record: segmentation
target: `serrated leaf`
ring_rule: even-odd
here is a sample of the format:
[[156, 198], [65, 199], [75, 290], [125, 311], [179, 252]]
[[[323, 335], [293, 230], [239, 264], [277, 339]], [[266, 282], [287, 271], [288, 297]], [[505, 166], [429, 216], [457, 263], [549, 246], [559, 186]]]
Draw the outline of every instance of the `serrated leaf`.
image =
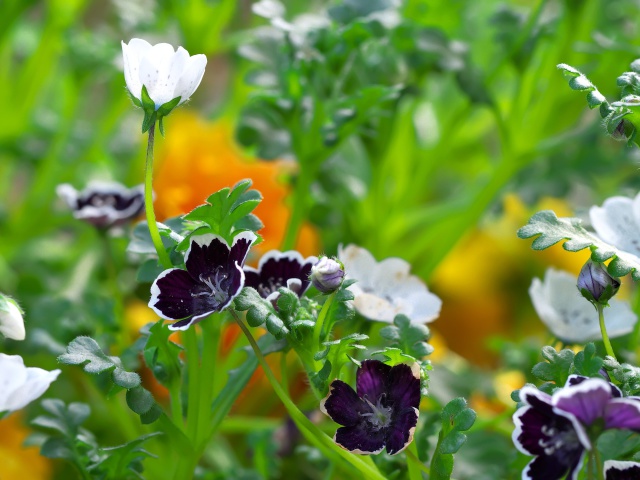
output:
[[466, 440], [466, 436], [462, 432], [469, 430], [475, 421], [476, 417], [476, 412], [469, 408], [464, 398], [456, 398], [448, 403], [443, 409], [441, 416], [441, 429], [438, 438], [438, 443], [434, 452], [431, 463], [430, 478], [434, 480], [449, 480], [453, 470], [454, 463], [453, 456], [462, 446]]
[[135, 478], [143, 478], [140, 474], [143, 470], [143, 460], [148, 457], [156, 457], [142, 448], [143, 444], [148, 440], [153, 437], [161, 434], [161, 432], [155, 432], [142, 436], [125, 444], [113, 447], [101, 448], [99, 452], [102, 459], [91, 467], [91, 472], [97, 477], [107, 480], [123, 480]]
[[604, 359], [596, 355], [595, 345], [592, 343], [588, 343], [585, 347], [583, 351], [578, 352], [575, 356], [573, 361], [576, 373], [589, 377], [593, 377], [598, 374], [604, 363]]
[[158, 381], [167, 386], [180, 377], [182, 367], [182, 363], [179, 356], [183, 348], [169, 340], [169, 337], [173, 332], [168, 329], [168, 326], [164, 325], [164, 320], [158, 320], [149, 330], [143, 353], [144, 358], [147, 365], [151, 370]]
[[537, 213], [529, 220], [528, 224], [520, 228], [517, 233], [519, 238], [525, 239], [536, 237], [532, 243], [532, 248], [536, 250], [544, 250], [564, 240], [562, 245], [565, 250], [575, 252], [587, 248], [591, 248], [591, 258], [595, 261], [601, 263], [607, 260], [612, 259], [606, 268], [613, 277], [621, 277], [630, 273], [634, 280], [640, 280], [640, 263], [635, 255], [619, 250], [601, 240], [582, 227], [580, 218], [558, 218], [552, 210], [546, 210]]
[[400, 314], [394, 318], [393, 325], [385, 327], [380, 331], [380, 335], [384, 338], [390, 341], [392, 347], [398, 348], [408, 355], [409, 355], [419, 360], [433, 352], [433, 347], [426, 342], [430, 336], [430, 332], [427, 326], [422, 324], [412, 324], [409, 318], [404, 315]]
[[564, 386], [571, 371], [575, 354], [571, 349], [564, 349], [558, 352], [551, 346], [546, 346], [542, 348], [541, 353], [546, 362], [541, 362], [535, 365], [532, 370], [533, 375], [542, 380], [550, 382], [554, 382], [557, 386]]

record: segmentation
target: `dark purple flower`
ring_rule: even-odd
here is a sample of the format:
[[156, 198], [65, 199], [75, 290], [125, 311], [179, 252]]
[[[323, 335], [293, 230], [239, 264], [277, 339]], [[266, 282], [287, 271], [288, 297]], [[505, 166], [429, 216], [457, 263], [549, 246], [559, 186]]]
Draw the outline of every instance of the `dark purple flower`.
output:
[[[610, 382], [610, 378], [608, 374], [605, 369], [600, 369], [599, 373], [605, 377], [606, 381], [608, 381], [612, 392], [612, 397], [617, 398], [622, 398], [623, 394], [619, 387]], [[590, 377], [574, 374], [569, 376], [565, 385], [566, 386], [573, 386], [578, 385], [589, 379]]]
[[255, 233], [246, 231], [235, 236], [231, 248], [222, 237], [211, 234], [200, 235], [192, 237], [190, 246], [185, 256], [186, 270], [175, 268], [163, 271], [152, 285], [149, 306], [162, 318], [179, 321], [169, 326], [170, 330], [184, 330], [201, 319], [212, 313], [224, 310], [240, 292], [244, 284], [245, 277], [242, 267], [250, 247], [256, 237]]
[[620, 286], [620, 281], [609, 274], [602, 264], [593, 262], [592, 260], [588, 260], [582, 268], [579, 274], [577, 282], [577, 288], [584, 297], [595, 305], [596, 304], [608, 305], [608, 301], [616, 294]]
[[273, 302], [277, 299], [279, 287], [286, 287], [301, 296], [306, 292], [310, 285], [309, 275], [312, 267], [317, 261], [317, 257], [309, 257], [304, 259], [300, 253], [296, 251], [281, 252], [277, 250], [271, 250], [262, 256], [257, 269], [245, 265], [244, 269], [246, 286], [256, 289], [263, 298]]
[[606, 480], [636, 480], [640, 479], [640, 463], [629, 461], [623, 461], [607, 460], [604, 464], [604, 472]]
[[309, 277], [312, 283], [317, 290], [325, 294], [329, 294], [339, 289], [343, 281], [345, 274], [344, 265], [340, 261], [323, 256], [313, 267]]
[[394, 455], [402, 451], [411, 443], [418, 419], [420, 398], [420, 375], [418, 363], [412, 366], [401, 364], [391, 367], [377, 360], [365, 360], [357, 371], [356, 380], [357, 393], [347, 383], [335, 379], [330, 386], [330, 393], [320, 404], [321, 411], [343, 427], [338, 428], [333, 440], [343, 448], [357, 454], [378, 454], [386, 447], [387, 454]]
[[592, 445], [587, 433], [587, 428], [597, 423], [601, 429], [619, 428], [640, 431], [640, 402], [627, 398], [620, 398], [621, 392], [607, 381], [597, 378], [587, 378], [579, 376], [571, 376], [564, 388], [550, 396], [532, 387], [526, 386], [520, 390], [520, 399], [526, 405], [515, 413], [513, 418], [516, 426], [512, 436], [513, 442], [521, 452], [537, 457], [524, 469], [523, 479], [553, 480], [563, 478], [565, 474], [571, 480], [576, 480], [586, 450], [591, 450]]
[[130, 189], [116, 182], [91, 182], [81, 193], [69, 184], [60, 184], [56, 189], [58, 196], [64, 200], [72, 211], [75, 218], [85, 221], [100, 229], [105, 229], [126, 224], [141, 214], [144, 208], [144, 186], [140, 185]]

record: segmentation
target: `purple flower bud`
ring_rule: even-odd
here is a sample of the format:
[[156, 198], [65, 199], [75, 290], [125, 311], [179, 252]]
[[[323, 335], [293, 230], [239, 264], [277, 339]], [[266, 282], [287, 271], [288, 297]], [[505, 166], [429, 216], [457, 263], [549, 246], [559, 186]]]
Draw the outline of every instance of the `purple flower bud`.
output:
[[608, 305], [608, 301], [616, 294], [620, 286], [620, 281], [610, 275], [602, 264], [588, 260], [582, 268], [578, 277], [577, 286], [581, 294], [587, 299], [594, 304]]
[[344, 265], [339, 261], [326, 257], [321, 257], [319, 261], [313, 266], [309, 277], [312, 283], [317, 290], [325, 294], [333, 293], [335, 291], [340, 288], [344, 278]]

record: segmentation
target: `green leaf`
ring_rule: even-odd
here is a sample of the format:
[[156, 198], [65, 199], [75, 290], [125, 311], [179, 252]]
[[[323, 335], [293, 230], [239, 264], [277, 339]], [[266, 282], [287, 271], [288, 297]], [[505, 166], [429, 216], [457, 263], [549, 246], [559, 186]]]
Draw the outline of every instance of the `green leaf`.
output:
[[539, 379], [550, 382], [554, 382], [558, 386], [564, 386], [571, 371], [575, 354], [571, 349], [564, 349], [558, 352], [551, 346], [544, 346], [541, 351], [543, 358], [547, 361], [536, 364], [532, 370], [532, 374]]
[[537, 213], [529, 220], [528, 224], [519, 229], [517, 233], [518, 237], [524, 239], [535, 237], [531, 247], [535, 250], [543, 250], [564, 240], [562, 245], [565, 250], [575, 252], [587, 248], [591, 248], [591, 258], [596, 262], [602, 263], [607, 260], [612, 259], [606, 268], [613, 277], [621, 277], [631, 273], [633, 280], [640, 280], [640, 264], [636, 256], [629, 253], [618, 250], [614, 247], [604, 242], [583, 228], [579, 218], [558, 218], [553, 211], [546, 210]]
[[111, 377], [113, 382], [120, 387], [130, 389], [140, 385], [141, 381], [139, 375], [134, 372], [127, 372], [121, 366], [121, 362], [118, 357], [108, 356], [104, 354], [97, 342], [90, 337], [80, 336], [73, 340], [67, 347], [67, 352], [58, 357], [58, 361], [64, 364], [71, 365], [81, 365], [86, 373], [97, 374], [105, 372], [111, 372]]
[[[239, 311], [246, 311], [246, 319], [248, 324], [253, 327], [257, 327], [266, 323], [270, 317], [278, 317], [271, 303], [261, 297], [257, 291], [250, 287], [244, 287], [240, 294], [234, 300], [235, 309]], [[276, 322], [272, 321], [272, 325], [277, 325], [277, 321], [283, 322], [278, 318]]]
[[90, 409], [88, 405], [76, 402], [65, 405], [63, 401], [58, 399], [46, 399], [41, 402], [42, 408], [50, 415], [42, 415], [35, 418], [31, 423], [36, 426], [49, 429], [55, 430], [66, 436], [75, 437], [81, 424], [90, 416]]
[[180, 103], [181, 97], [179, 96], [160, 106], [157, 111], [159, 117], [162, 119], [162, 117], [166, 116]]
[[126, 398], [127, 404], [132, 411], [139, 415], [145, 415], [154, 406], [155, 402], [151, 393], [140, 385], [136, 387], [128, 390], [126, 394]]
[[617, 382], [619, 387], [624, 392], [625, 396], [640, 396], [640, 368], [626, 363], [621, 364], [612, 358], [607, 356], [604, 361], [604, 367], [608, 372]]
[[153, 432], [119, 446], [103, 448], [99, 449], [100, 460], [91, 467], [91, 471], [96, 478], [100, 478], [104, 480], [115, 480], [138, 479], [145, 478], [140, 475], [143, 471], [143, 461], [148, 457], [156, 457], [143, 449], [143, 444], [151, 438], [161, 434], [161, 432]]
[[146, 363], [153, 373], [156, 379], [167, 387], [180, 378], [182, 367], [182, 363], [179, 356], [183, 348], [169, 340], [169, 337], [172, 333], [166, 325], [164, 325], [164, 320], [158, 320], [148, 331], [148, 337], [143, 351], [143, 355]]
[[151, 98], [148, 93], [147, 89], [145, 85], [142, 86], [141, 95], [141, 101], [142, 105], [146, 112], [147, 111], [155, 111], [155, 103]]
[[591, 377], [598, 376], [600, 369], [603, 367], [604, 359], [596, 355], [596, 349], [594, 343], [588, 343], [585, 347], [583, 351], [578, 352], [575, 356], [573, 362], [576, 373], [584, 376]]
[[434, 348], [426, 342], [430, 336], [430, 332], [427, 326], [423, 324], [412, 324], [409, 318], [404, 315], [400, 314], [394, 318], [393, 325], [385, 327], [380, 330], [380, 335], [391, 343], [392, 347], [398, 348], [408, 355], [420, 359], [432, 353]]
[[441, 429], [438, 438], [438, 443], [434, 452], [431, 463], [430, 476], [431, 480], [449, 480], [453, 471], [454, 461], [453, 454], [457, 452], [462, 446], [466, 440], [466, 435], [461, 433], [470, 429], [474, 423], [476, 418], [476, 413], [467, 406], [467, 401], [463, 398], [456, 398], [448, 403], [444, 408], [441, 414]]

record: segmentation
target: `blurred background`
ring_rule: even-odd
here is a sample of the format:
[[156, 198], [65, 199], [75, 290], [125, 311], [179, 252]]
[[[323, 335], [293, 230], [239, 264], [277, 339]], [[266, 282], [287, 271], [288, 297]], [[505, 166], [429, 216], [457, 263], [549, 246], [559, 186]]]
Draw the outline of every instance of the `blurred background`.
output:
[[[584, 216], [589, 207], [613, 195], [635, 196], [640, 185], [638, 150], [605, 134], [597, 111], [589, 111], [583, 94], [570, 90], [556, 64], [564, 62], [582, 70], [608, 99], [618, 99], [616, 79], [640, 55], [639, 0], [404, 0], [284, 1], [283, 5], [245, 0], [2, 0], [0, 4], [0, 290], [15, 297], [26, 311], [27, 341], [3, 341], [2, 352], [23, 354], [28, 365], [55, 368], [55, 358], [76, 335], [113, 336], [117, 329], [101, 237], [91, 226], [74, 220], [54, 191], [61, 182], [81, 189], [91, 180], [116, 180], [130, 187], [143, 182], [146, 136], [139, 133], [143, 113], [134, 107], [125, 91], [120, 42], [139, 36], [152, 43], [165, 42], [208, 56], [204, 79], [190, 101], [165, 119], [166, 136], [156, 140], [155, 205], [160, 220], [184, 214], [221, 188], [250, 177], [265, 199], [256, 212], [264, 223], [263, 242], [250, 261], [271, 248], [298, 248], [304, 255], [336, 254], [338, 244], [359, 243], [380, 259], [398, 255], [444, 300], [441, 316], [432, 326], [435, 362], [460, 373], [460, 383], [441, 384], [434, 370], [434, 397], [445, 399], [450, 392], [467, 395], [476, 409], [490, 418], [507, 410], [509, 390], [522, 386], [539, 349], [551, 337], [537, 318], [527, 294], [532, 279], [551, 266], [577, 273], [589, 254], [552, 249], [536, 253], [514, 233], [538, 210], [551, 208], [560, 216]], [[65, 478], [65, 467], [38, 456], [36, 447], [21, 447], [38, 406], [0, 422], [1, 477], [12, 480], [29, 464], [30, 478]], [[126, 252], [128, 231], [107, 239], [128, 326], [127, 343], [134, 343], [143, 324], [157, 319], [147, 307], [149, 283], [135, 281], [139, 261]], [[468, 459], [462, 458], [456, 478], [468, 478], [479, 458], [484, 458], [486, 478], [506, 478], [512, 457], [498, 461], [500, 448], [510, 449], [507, 433], [496, 427], [498, 441], [492, 456], [470, 436]], [[91, 402], [100, 396], [99, 385], [89, 392], [79, 369], [69, 369], [70, 375], [52, 385], [52, 395]], [[277, 402], [257, 402], [241, 397], [236, 412], [278, 418]], [[229, 432], [228, 452], [259, 451], [260, 435], [240, 442]], [[93, 429], [108, 443], [121, 442], [123, 434], [94, 419]], [[281, 476], [286, 467], [269, 465], [257, 476]], [[257, 376], [252, 387], [267, 397], [268, 384]], [[222, 470], [219, 458], [208, 460]]]

